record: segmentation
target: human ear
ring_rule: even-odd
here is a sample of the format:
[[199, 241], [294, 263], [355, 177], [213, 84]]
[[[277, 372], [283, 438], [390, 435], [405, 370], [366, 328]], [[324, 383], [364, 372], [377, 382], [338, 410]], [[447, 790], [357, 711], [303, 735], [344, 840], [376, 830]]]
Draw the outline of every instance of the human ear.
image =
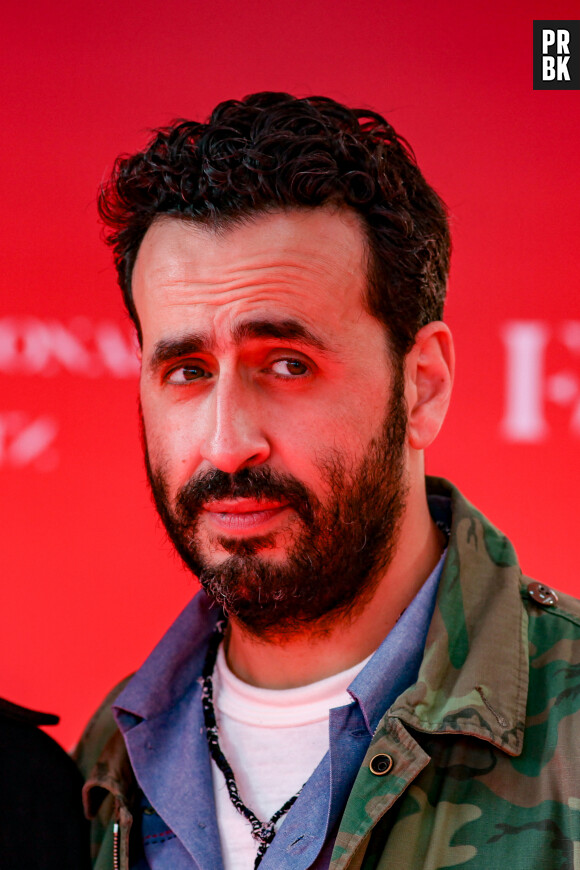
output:
[[446, 415], [450, 399], [454, 374], [455, 358], [452, 334], [446, 324], [440, 321], [434, 321], [421, 328], [416, 336], [414, 345], [405, 358], [405, 394], [408, 411], [408, 424], [407, 435], [409, 446], [417, 450], [423, 450], [435, 439]]

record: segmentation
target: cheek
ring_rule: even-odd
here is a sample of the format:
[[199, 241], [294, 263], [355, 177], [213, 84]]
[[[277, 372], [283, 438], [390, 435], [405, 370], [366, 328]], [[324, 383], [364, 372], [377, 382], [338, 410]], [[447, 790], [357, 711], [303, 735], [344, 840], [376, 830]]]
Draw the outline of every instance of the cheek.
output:
[[141, 408], [144, 435], [150, 464], [154, 472], [161, 473], [170, 489], [180, 485], [188, 479], [195, 467], [195, 436], [194, 427], [185, 423], [173, 410], [163, 409], [150, 400], [142, 397]]
[[325, 498], [328, 494], [329, 486], [327, 469], [330, 464], [347, 470], [358, 465], [368, 446], [369, 433], [365, 423], [358, 425], [358, 418], [331, 414], [324, 416], [319, 414], [308, 418], [304, 417], [293, 425], [282, 428], [277, 432], [272, 432], [272, 462], [280, 465], [281, 470], [296, 478], [310, 489], [319, 497]]
[[298, 422], [282, 431], [282, 437], [288, 438], [288, 432], [292, 431], [292, 438], [295, 444], [304, 446], [309, 453], [327, 453], [331, 451], [341, 454], [355, 456], [365, 450], [370, 440], [381, 431], [387, 409], [388, 397], [383, 395], [376, 397], [372, 396], [360, 397], [357, 393], [349, 396], [338, 396], [324, 408], [314, 407], [300, 417]]

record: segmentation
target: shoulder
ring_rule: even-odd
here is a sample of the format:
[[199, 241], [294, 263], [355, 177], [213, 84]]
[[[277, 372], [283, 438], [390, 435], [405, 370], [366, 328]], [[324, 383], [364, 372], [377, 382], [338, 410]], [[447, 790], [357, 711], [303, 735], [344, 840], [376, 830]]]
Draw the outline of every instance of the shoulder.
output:
[[[544, 585], [523, 577], [522, 596], [528, 619], [529, 679], [526, 730], [528, 741], [527, 750], [533, 745], [534, 764], [539, 764], [539, 757], [548, 758], [560, 747], [563, 769], [572, 769], [580, 726], [580, 602], [571, 596], [558, 592]], [[578, 797], [577, 790], [573, 794]]]
[[72, 760], [60, 745], [38, 726], [56, 725], [60, 721], [57, 715], [35, 711], [0, 698], [0, 757], [2, 761], [3, 779], [5, 784], [7, 776], [14, 774], [16, 780], [23, 785], [29, 779], [35, 782], [44, 781], [51, 786], [52, 791], [62, 791], [65, 786], [77, 787], [79, 779], [78, 773]]
[[34, 725], [54, 725], [59, 723], [59, 716], [49, 713], [45, 713], [21, 706], [1, 698], [0, 699], [0, 720], [6, 720]]
[[536, 641], [544, 637], [548, 643], [551, 640], [556, 641], [560, 638], [565, 637], [572, 639], [580, 636], [580, 600], [568, 594], [558, 591], [553, 587], [545, 583], [523, 576], [520, 591], [529, 620], [530, 640]]
[[520, 591], [527, 617], [527, 627], [530, 667], [530, 681], [535, 683], [542, 674], [548, 678], [553, 663], [557, 663], [560, 667], [569, 663], [573, 673], [580, 668], [580, 601], [570, 595], [559, 592], [546, 584], [523, 577]]
[[88, 827], [83, 815], [81, 797], [82, 779], [72, 759], [54, 739], [40, 729], [40, 725], [52, 725], [58, 723], [58, 716], [38, 712], [0, 699], [0, 765], [2, 772], [0, 792], [0, 837], [3, 867], [38, 867], [38, 854], [42, 854], [42, 866], [48, 870], [52, 868], [81, 870], [89, 866], [89, 846]]
[[133, 675], [129, 675], [117, 684], [108, 694], [89, 721], [73, 754], [75, 760], [85, 780], [89, 777], [105, 748], [118, 733], [118, 728], [112, 712], [112, 706], [118, 696], [129, 682]]

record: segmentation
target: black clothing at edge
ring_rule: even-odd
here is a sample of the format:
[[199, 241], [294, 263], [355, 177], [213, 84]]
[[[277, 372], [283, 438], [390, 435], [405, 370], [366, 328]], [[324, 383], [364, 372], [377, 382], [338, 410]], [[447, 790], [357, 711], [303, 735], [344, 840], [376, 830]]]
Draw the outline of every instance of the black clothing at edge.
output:
[[90, 867], [88, 823], [84, 819], [81, 797], [82, 779], [73, 761], [53, 739], [40, 730], [38, 726], [56, 724], [60, 720], [55, 715], [36, 712], [0, 699], [0, 867], [4, 870], [86, 870]]

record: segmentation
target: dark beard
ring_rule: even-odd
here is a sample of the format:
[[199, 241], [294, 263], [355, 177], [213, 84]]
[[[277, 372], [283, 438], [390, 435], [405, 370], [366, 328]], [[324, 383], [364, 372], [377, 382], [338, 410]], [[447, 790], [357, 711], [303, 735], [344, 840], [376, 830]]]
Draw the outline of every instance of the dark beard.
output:
[[[348, 618], [368, 603], [395, 550], [405, 505], [404, 457], [407, 418], [402, 370], [395, 375], [390, 406], [380, 434], [371, 441], [365, 456], [357, 468], [345, 468], [344, 456], [337, 452], [324, 456], [319, 465], [330, 494], [325, 504], [296, 479], [263, 466], [245, 468], [231, 475], [216, 469], [192, 478], [179, 492], [172, 508], [161, 472], [152, 469], [145, 449], [147, 472], [157, 509], [171, 540], [188, 568], [198, 577], [206, 592], [251, 634], [266, 640], [306, 629], [323, 633], [339, 620]], [[269, 535], [242, 540], [220, 537], [217, 542], [230, 555], [217, 565], [208, 564], [196, 540], [197, 522], [203, 505], [209, 501], [237, 497], [260, 498], [285, 501], [296, 513], [288, 528]], [[280, 544], [281, 535], [288, 535], [287, 558], [278, 564], [260, 557], [260, 551]]]

